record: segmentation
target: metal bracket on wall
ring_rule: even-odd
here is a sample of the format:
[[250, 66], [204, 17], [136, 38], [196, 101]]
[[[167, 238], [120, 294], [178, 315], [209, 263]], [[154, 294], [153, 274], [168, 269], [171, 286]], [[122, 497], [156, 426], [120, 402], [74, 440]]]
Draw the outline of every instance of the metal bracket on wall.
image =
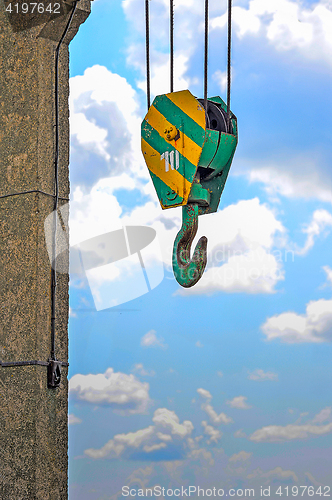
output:
[[55, 360], [48, 360], [47, 362], [38, 360], [24, 361], [14, 361], [4, 362], [0, 359], [0, 364], [3, 368], [10, 367], [25, 366], [38, 365], [43, 366], [47, 366], [48, 370], [47, 371], [47, 382], [48, 388], [56, 388], [60, 386], [61, 378], [61, 368], [62, 366], [66, 367], [70, 366], [68, 362], [63, 362]]

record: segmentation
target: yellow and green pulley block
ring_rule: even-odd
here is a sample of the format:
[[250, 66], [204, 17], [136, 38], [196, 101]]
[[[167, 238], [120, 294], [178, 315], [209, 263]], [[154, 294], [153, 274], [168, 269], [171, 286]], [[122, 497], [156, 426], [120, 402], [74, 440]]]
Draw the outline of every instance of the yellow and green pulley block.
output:
[[190, 204], [198, 204], [198, 215], [216, 212], [228, 174], [237, 144], [237, 121], [235, 116], [231, 111], [228, 120], [226, 103], [219, 97], [209, 98], [207, 102], [207, 112], [204, 108], [204, 100], [196, 98], [187, 90], [157, 96], [150, 107], [142, 123], [142, 151], [161, 205], [163, 209]]

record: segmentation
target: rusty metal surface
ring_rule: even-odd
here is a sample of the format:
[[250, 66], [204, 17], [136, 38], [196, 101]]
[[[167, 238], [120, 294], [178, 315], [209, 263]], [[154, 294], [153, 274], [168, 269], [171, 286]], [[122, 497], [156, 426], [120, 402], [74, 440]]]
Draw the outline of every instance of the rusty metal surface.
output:
[[182, 226], [175, 240], [173, 250], [173, 269], [174, 275], [179, 284], [186, 288], [192, 287], [198, 282], [202, 275], [206, 266], [207, 260], [207, 238], [204, 236], [200, 238], [195, 248], [192, 259], [190, 258], [191, 246], [198, 229], [198, 204], [188, 204], [182, 208], [183, 220]]

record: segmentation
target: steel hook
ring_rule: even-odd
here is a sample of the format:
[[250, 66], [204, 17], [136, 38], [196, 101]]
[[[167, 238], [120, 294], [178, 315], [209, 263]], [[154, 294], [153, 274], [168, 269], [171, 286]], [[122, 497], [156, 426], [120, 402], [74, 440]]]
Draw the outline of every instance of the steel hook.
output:
[[182, 207], [182, 226], [175, 240], [173, 250], [173, 271], [176, 279], [180, 285], [186, 288], [191, 287], [197, 283], [203, 274], [207, 261], [207, 238], [204, 236], [200, 238], [196, 246], [192, 259], [190, 259], [190, 255], [191, 245], [198, 229], [198, 204], [192, 203]]

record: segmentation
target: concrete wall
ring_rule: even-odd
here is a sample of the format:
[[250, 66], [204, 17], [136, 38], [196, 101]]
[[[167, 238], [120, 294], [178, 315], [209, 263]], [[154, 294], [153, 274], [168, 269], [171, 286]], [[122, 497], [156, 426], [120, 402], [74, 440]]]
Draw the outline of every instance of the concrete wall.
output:
[[[0, 0], [0, 196], [35, 189], [54, 194], [54, 83], [55, 49], [69, 17], [71, 5], [61, 1], [61, 15], [41, 18], [6, 14], [5, 9], [9, 2]], [[67, 368], [62, 368], [62, 383], [59, 389], [47, 389], [47, 368], [43, 366], [0, 367], [0, 498], [8, 500], [62, 500], [67, 498]], [[44, 220], [53, 210], [53, 198], [39, 193], [30, 193], [0, 199], [0, 360], [5, 361], [38, 360], [47, 361], [50, 355], [51, 343], [51, 266], [47, 255], [44, 237]], [[60, 197], [69, 197], [68, 163], [69, 159], [68, 89], [68, 44], [90, 12], [90, 0], [80, 0], [73, 22], [60, 54], [60, 156], [59, 165]], [[56, 314], [56, 357], [62, 361], [68, 361], [68, 275], [58, 275]]]

